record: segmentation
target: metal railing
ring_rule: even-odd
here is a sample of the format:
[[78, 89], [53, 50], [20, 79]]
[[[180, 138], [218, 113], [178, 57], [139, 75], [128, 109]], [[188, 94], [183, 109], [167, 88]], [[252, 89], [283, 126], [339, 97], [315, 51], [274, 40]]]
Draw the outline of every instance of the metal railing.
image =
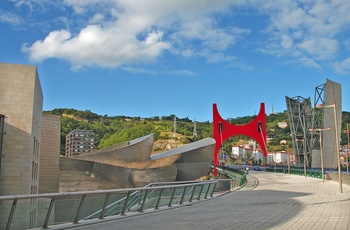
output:
[[137, 212], [143, 212], [147, 209], [159, 209], [162, 207], [170, 207], [176, 205], [180, 205], [202, 199], [206, 199], [213, 196], [214, 192], [226, 190], [233, 190], [241, 186], [242, 180], [240, 176], [239, 178], [198, 181], [177, 182], [152, 184], [145, 187], [137, 188], [92, 191], [61, 193], [38, 194], [6, 196], [0, 196], [0, 229], [10, 229], [47, 228], [61, 224], [73, 224], [82, 223], [88, 220], [109, 218], [115, 216], [124, 216], [128, 213]]

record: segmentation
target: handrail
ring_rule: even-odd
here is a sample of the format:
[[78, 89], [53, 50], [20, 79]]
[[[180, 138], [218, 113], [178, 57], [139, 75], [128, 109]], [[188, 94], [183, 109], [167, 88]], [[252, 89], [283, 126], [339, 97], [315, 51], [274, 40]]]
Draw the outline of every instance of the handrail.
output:
[[[41, 209], [36, 212], [38, 216], [34, 227], [32, 222], [29, 226], [24, 226], [18, 229], [38, 227], [46, 229], [51, 225], [65, 224], [70, 223], [74, 224], [81, 223], [87, 220], [96, 219], [103, 219], [111, 216], [122, 216], [129, 212], [142, 212], [147, 209], [152, 209], [156, 210], [162, 207], [170, 207], [174, 205], [181, 205], [210, 197], [213, 197], [214, 191], [221, 191], [223, 182], [228, 184], [228, 191], [241, 186], [240, 182], [245, 175], [244, 176], [230, 179], [221, 179], [197, 181], [168, 182], [152, 183], [144, 187], [106, 190], [54, 193], [36, 194], [0, 196], [0, 208], [2, 215], [8, 213], [7, 223], [0, 223], [0, 229], [10, 229], [12, 225], [17, 225], [19, 215], [29, 215], [28, 205], [33, 205], [33, 203], [37, 203], [36, 207]], [[71, 208], [66, 208], [66, 204], [71, 205]], [[67, 210], [60, 210], [60, 205]], [[118, 198], [117, 202], [112, 200]], [[16, 211], [21, 214], [16, 215]]]
[[[171, 207], [174, 205], [181, 205], [210, 197], [213, 197], [214, 192], [226, 190], [233, 190], [243, 186], [242, 181], [245, 180], [245, 173], [239, 176], [231, 175], [231, 179], [219, 179], [196, 181], [184, 181], [168, 182], [150, 183], [144, 187], [90, 191], [36, 194], [0, 196], [0, 209], [1, 213], [0, 229], [23, 229], [39, 227], [46, 229], [50, 226], [57, 226], [60, 224], [74, 224], [119, 216], [123, 216], [131, 212], [142, 212], [147, 209], [152, 209], [157, 210], [162, 207]], [[24, 226], [18, 227], [19, 220], [27, 218], [29, 220], [30, 215], [30, 221], [23, 221]], [[27, 207], [34, 207], [36, 219], [33, 222], [32, 213], [33, 209]]]

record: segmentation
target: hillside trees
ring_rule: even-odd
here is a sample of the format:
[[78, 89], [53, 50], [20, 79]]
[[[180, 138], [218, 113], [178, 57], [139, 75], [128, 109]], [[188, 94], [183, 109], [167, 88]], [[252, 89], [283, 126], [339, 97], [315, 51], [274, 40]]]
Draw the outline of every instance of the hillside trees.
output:
[[[131, 140], [153, 133], [155, 134], [155, 140], [162, 139], [168, 139], [173, 138], [174, 124], [175, 116], [177, 125], [176, 130], [178, 134], [184, 135], [183, 144], [191, 142], [209, 137], [213, 137], [212, 123], [208, 121], [202, 122], [196, 122], [197, 139], [193, 138], [194, 122], [187, 118], [178, 118], [173, 114], [169, 116], [155, 116], [150, 118], [146, 118], [122, 116], [116, 116], [98, 115], [88, 110], [82, 111], [71, 109], [55, 109], [51, 111], [45, 111], [44, 113], [59, 115], [61, 116], [61, 151], [64, 151], [65, 143], [65, 139], [68, 133], [75, 129], [91, 130], [95, 133], [96, 139], [96, 148], [102, 148]], [[267, 133], [268, 137], [275, 137], [268, 144], [269, 151], [281, 151], [287, 147], [279, 145], [281, 140], [287, 140], [289, 150], [293, 147], [290, 134], [290, 128], [280, 128], [278, 123], [283, 121], [288, 123], [288, 116], [286, 112], [273, 114], [267, 116]], [[230, 152], [233, 145], [240, 145], [248, 143], [251, 138], [244, 136], [235, 136], [227, 139], [224, 144], [224, 152]], [[350, 112], [343, 112], [342, 137], [342, 144], [347, 144], [347, 137], [343, 130], [346, 130], [346, 123], [350, 124]], [[245, 117], [228, 119], [233, 124], [246, 124], [252, 121], [257, 116], [249, 116]]]

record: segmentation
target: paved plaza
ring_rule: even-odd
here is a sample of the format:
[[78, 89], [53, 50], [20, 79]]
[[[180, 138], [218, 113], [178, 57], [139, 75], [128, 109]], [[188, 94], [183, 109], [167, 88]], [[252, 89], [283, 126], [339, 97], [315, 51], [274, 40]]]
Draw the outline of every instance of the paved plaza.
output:
[[[249, 182], [245, 188], [210, 199], [193, 203], [185, 206], [163, 209], [133, 216], [121, 217], [115, 220], [89, 225], [75, 226], [75, 229], [103, 229], [107, 230], [124, 229], [140, 229], [144, 230], [169, 229], [196, 230], [219, 229], [292, 229], [343, 230], [350, 229], [350, 186], [343, 184], [343, 194], [339, 190], [339, 186], [338, 182], [328, 181], [322, 184], [322, 180], [313, 178], [305, 178], [301, 176], [293, 175], [252, 171], [248, 177]], [[259, 181], [256, 183], [255, 177]]]

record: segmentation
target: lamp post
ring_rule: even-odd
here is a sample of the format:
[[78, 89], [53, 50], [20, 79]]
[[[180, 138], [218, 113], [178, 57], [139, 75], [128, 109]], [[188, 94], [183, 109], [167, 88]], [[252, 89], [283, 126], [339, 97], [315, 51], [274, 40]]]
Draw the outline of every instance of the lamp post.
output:
[[342, 179], [341, 166], [340, 162], [339, 145], [339, 137], [337, 124], [336, 109], [336, 105], [334, 104], [330, 104], [332, 105], [317, 105], [316, 108], [333, 108], [334, 116], [335, 131], [336, 143], [336, 151], [338, 163], [338, 173], [339, 185], [340, 193], [344, 192], [343, 191], [342, 186]]
[[324, 183], [324, 169], [323, 154], [322, 139], [322, 132], [324, 131], [331, 130], [331, 128], [319, 129], [314, 129], [310, 128], [309, 131], [318, 131], [320, 134], [320, 151], [321, 165], [322, 179], [322, 183]]

